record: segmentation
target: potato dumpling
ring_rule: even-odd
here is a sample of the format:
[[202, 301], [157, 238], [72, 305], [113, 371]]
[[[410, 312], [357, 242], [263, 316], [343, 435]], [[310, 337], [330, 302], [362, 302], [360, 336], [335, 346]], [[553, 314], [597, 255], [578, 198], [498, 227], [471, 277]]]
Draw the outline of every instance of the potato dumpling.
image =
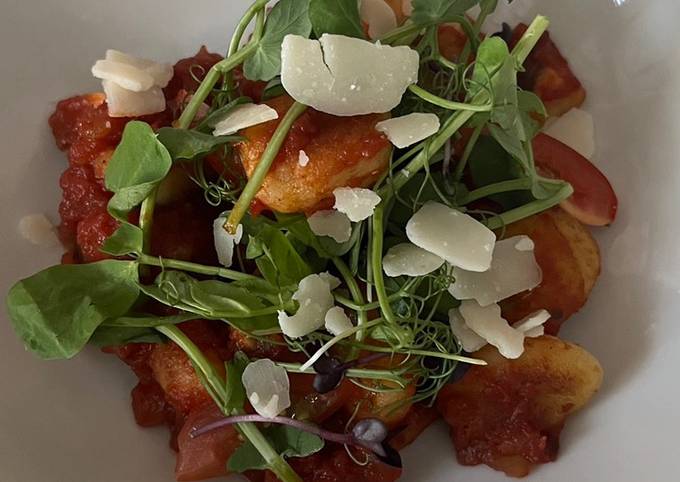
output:
[[586, 227], [560, 208], [555, 208], [506, 227], [505, 238], [523, 234], [531, 237], [535, 244], [536, 259], [543, 272], [543, 279], [540, 285], [533, 290], [518, 294], [500, 303], [504, 318], [513, 323], [540, 309], [547, 309], [553, 317], [545, 324], [547, 334], [557, 334], [562, 323], [581, 308], [585, 304], [599, 274], [601, 269], [599, 249], [596, 242]]
[[546, 463], [555, 460], [559, 445], [559, 436], [567, 417], [584, 406], [600, 388], [603, 375], [599, 362], [582, 348], [550, 336], [525, 339], [525, 352], [519, 359], [511, 360], [502, 357], [494, 347], [487, 346], [472, 356], [487, 361], [488, 366], [472, 366], [460, 381], [443, 388], [438, 399], [438, 408], [451, 428], [451, 435], [459, 462], [465, 465], [486, 464], [511, 476], [519, 477], [526, 476], [534, 464]]
[[[391, 153], [391, 145], [384, 135], [375, 130], [375, 125], [388, 115], [370, 115], [350, 117], [337, 117], [308, 109], [295, 123], [274, 162], [256, 199], [274, 211], [285, 213], [308, 213], [333, 206], [333, 190], [339, 187], [369, 187], [386, 171]], [[266, 102], [279, 113], [279, 119], [249, 128], [239, 132], [246, 140], [237, 145], [237, 149], [246, 174], [250, 177], [258, 164], [267, 145], [280, 121], [292, 104], [292, 98], [284, 96]], [[308, 162], [300, 162], [302, 150], [306, 155]]]
[[[560, 116], [571, 109], [582, 105], [586, 97], [586, 92], [581, 83], [570, 68], [569, 64], [551, 38], [547, 31], [541, 38], [538, 43], [524, 63], [525, 71], [518, 76], [519, 85], [524, 89], [532, 91], [541, 98], [545, 105], [547, 111], [550, 116]], [[516, 43], [527, 30], [527, 25], [519, 24], [513, 32], [512, 44]]]

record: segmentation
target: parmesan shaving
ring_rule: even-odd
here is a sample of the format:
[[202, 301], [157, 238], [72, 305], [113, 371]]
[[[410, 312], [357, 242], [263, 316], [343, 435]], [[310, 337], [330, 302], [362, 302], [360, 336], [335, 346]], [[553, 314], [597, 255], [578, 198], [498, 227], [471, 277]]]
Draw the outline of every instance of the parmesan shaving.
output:
[[482, 272], [490, 269], [493, 249], [496, 237], [494, 233], [481, 223], [470, 216], [440, 203], [429, 202], [413, 215], [407, 224], [406, 229], [407, 236], [412, 243], [442, 258], [452, 265], [469, 271]]
[[383, 259], [383, 269], [386, 275], [390, 277], [396, 277], [405, 275], [414, 277], [426, 275], [438, 269], [444, 264], [444, 260], [440, 257], [421, 248], [413, 244], [407, 243], [403, 243], [390, 248]]
[[480, 306], [476, 301], [470, 301], [466, 300], [461, 303], [459, 310], [467, 326], [479, 336], [498, 349], [500, 354], [506, 358], [511, 359], [515, 359], [520, 357], [524, 350], [524, 334], [518, 330], [509, 325], [507, 321], [501, 316], [501, 308], [496, 304], [485, 307]]
[[345, 36], [324, 34], [319, 41], [289, 34], [284, 38], [281, 57], [282, 69], [281, 79], [284, 88], [295, 100], [323, 112], [340, 116], [351, 116], [364, 114], [389, 112], [399, 104], [408, 86], [418, 81], [419, 54], [408, 46], [391, 47]]
[[265, 104], [245, 104], [237, 107], [227, 115], [228, 116], [216, 124], [213, 133], [214, 136], [232, 135], [243, 129], [270, 121], [278, 119], [278, 115], [277, 111]]
[[376, 130], [385, 134], [393, 145], [401, 149], [405, 148], [423, 140], [437, 133], [440, 127], [440, 120], [435, 114], [413, 113], [407, 115], [379, 122], [376, 126]]
[[240, 243], [243, 233], [243, 225], [238, 226], [235, 235], [228, 233], [224, 227], [227, 221], [227, 216], [221, 216], [214, 221], [213, 225], [214, 243], [219, 263], [226, 267], [231, 267], [233, 262], [234, 246]]
[[24, 217], [19, 221], [18, 228], [19, 234], [33, 245], [47, 248], [57, 245], [59, 241], [54, 227], [44, 214], [32, 214]]
[[319, 211], [310, 216], [307, 220], [311, 230], [316, 236], [326, 236], [330, 237], [339, 243], [343, 243], [349, 240], [351, 236], [351, 223], [349, 218], [343, 213], [333, 210], [327, 210], [323, 211]]
[[154, 78], [146, 72], [128, 64], [121, 63], [107, 60], [98, 60], [92, 68], [92, 72], [93, 76], [99, 79], [111, 81], [123, 88], [135, 92], [144, 92], [154, 87]]
[[247, 365], [242, 375], [242, 382], [249, 401], [258, 414], [267, 418], [274, 418], [291, 406], [290, 393], [290, 383], [286, 370], [268, 359], [260, 359]]
[[363, 221], [373, 215], [375, 208], [381, 201], [380, 196], [370, 189], [343, 187], [335, 189], [333, 193], [335, 197], [335, 209], [340, 212], [346, 214], [350, 221], [355, 222]]
[[456, 299], [463, 300], [474, 299], [482, 306], [487, 306], [538, 286], [542, 280], [542, 272], [535, 258], [533, 249], [534, 245], [531, 239], [526, 236], [516, 236], [496, 243], [490, 269], [484, 272], [472, 272], [457, 267], [453, 269], [454, 283], [449, 287], [449, 291]]
[[304, 150], [300, 150], [299, 152], [299, 156], [298, 163], [301, 167], [306, 167], [309, 163], [310, 159]]
[[159, 63], [154, 61], [136, 57], [110, 48], [106, 53], [105, 60], [120, 63], [127, 64], [142, 70], [153, 77], [155, 86], [163, 88], [167, 86], [174, 75], [174, 69], [171, 64], [163, 63]]
[[581, 109], [573, 108], [560, 117], [550, 121], [545, 127], [544, 133], [558, 140], [576, 151], [587, 159], [592, 159], [595, 151], [594, 121], [592, 115]]
[[308, 276], [300, 281], [297, 291], [293, 295], [293, 299], [299, 303], [299, 307], [295, 315], [290, 316], [282, 310], [278, 312], [278, 321], [283, 333], [290, 338], [300, 338], [319, 329], [324, 326], [326, 313], [333, 307], [334, 303], [331, 286], [335, 284], [326, 272], [324, 276], [316, 274]]
[[478, 335], [468, 327], [458, 309], [451, 309], [449, 312], [449, 321], [453, 334], [460, 343], [464, 352], [472, 353], [477, 351], [487, 344], [486, 340]]
[[164, 111], [166, 107], [166, 101], [162, 90], [158, 87], [154, 87], [144, 92], [135, 92], [125, 89], [112, 81], [104, 80], [102, 83], [107, 100], [108, 108], [108, 112], [111, 117], [134, 117], [153, 114]]
[[342, 308], [338, 307], [333, 307], [325, 314], [325, 327], [328, 332], [335, 336], [337, 336], [353, 328], [353, 324]]

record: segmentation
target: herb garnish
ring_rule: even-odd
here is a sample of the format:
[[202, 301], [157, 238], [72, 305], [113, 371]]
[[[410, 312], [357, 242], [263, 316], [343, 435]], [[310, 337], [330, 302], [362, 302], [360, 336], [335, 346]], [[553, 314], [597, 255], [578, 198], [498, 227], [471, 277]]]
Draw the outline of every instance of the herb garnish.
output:
[[[130, 121], [106, 171], [106, 186], [114, 195], [107, 208], [121, 226], [104, 244], [104, 252], [128, 258], [83, 265], [52, 267], [14, 285], [7, 300], [14, 328], [30, 349], [47, 359], [71, 358], [89, 342], [100, 345], [171, 340], [187, 354], [207, 390], [227, 418], [217, 425], [235, 423], [247, 442], [228, 461], [231, 470], [270, 469], [284, 482], [301, 480], [283, 457], [302, 457], [322, 449], [324, 440], [365, 447], [380, 456], [394, 459], [394, 453], [383, 443], [387, 432], [377, 420], [360, 420], [349, 434], [333, 434], [286, 417], [265, 420], [279, 425], [259, 431], [260, 416], [244, 414], [245, 394], [240, 379], [248, 358], [240, 353], [226, 365], [226, 380], [176, 324], [197, 317], [222, 321], [252, 337], [286, 345], [292, 351], [306, 353], [308, 361], [302, 364], [280, 363], [287, 371], [315, 376], [320, 393], [334, 388], [344, 378], [368, 390], [402, 390], [410, 384], [417, 385], [413, 400], [433, 403], [441, 387], [466, 363], [481, 363], [461, 355], [461, 347], [441, 315], [458, 302], [446, 291], [453, 279], [449, 265], [420, 278], [385, 278], [381, 264], [386, 248], [404, 240], [403, 222], [426, 202], [434, 200], [474, 214], [470, 204], [481, 199], [496, 199], [507, 211], [485, 214], [485, 222], [493, 230], [556, 205], [573, 192], [569, 184], [540, 177], [535, 170], [531, 142], [546, 112], [537, 96], [517, 88], [517, 73], [549, 23], [538, 16], [511, 52], [503, 37], [480, 38], [479, 32], [486, 16], [496, 8], [496, 0], [413, 0], [413, 17], [382, 39], [383, 44], [410, 44], [421, 56], [421, 81], [409, 89], [397, 113], [430, 112], [441, 118], [440, 132], [405, 151], [394, 152], [389, 170], [374, 187], [382, 199], [371, 219], [355, 224], [351, 240], [342, 244], [315, 236], [303, 216], [252, 217], [247, 213], [293, 125], [308, 107], [296, 102], [281, 120], [258, 165], [245, 186], [207, 181], [202, 169], [205, 156], [217, 149], [229, 149], [240, 137], [210, 135], [215, 124], [248, 99], [238, 96], [232, 71], [240, 66], [248, 79], [269, 81], [268, 93], [280, 92], [281, 44], [285, 35], [320, 36], [326, 32], [364, 38], [356, 0], [280, 0], [267, 14], [268, 0], [256, 0], [238, 24], [226, 58], [210, 69], [174, 127], [154, 132], [147, 123]], [[194, 167], [194, 180], [206, 190], [207, 201], [230, 212], [226, 227], [232, 234], [241, 223], [247, 235], [246, 257], [257, 265], [258, 275], [237, 270], [151, 256], [150, 243], [157, 188], [174, 164], [180, 162]], [[267, 336], [280, 333], [276, 312], [294, 312], [298, 305], [291, 297], [302, 277], [329, 269], [341, 276], [344, 286], [334, 293], [337, 303], [356, 313], [357, 326], [335, 337], [319, 331], [297, 340], [273, 341]], [[445, 22], [458, 22], [469, 38], [459, 60], [444, 58], [438, 44], [438, 27]], [[160, 317], [138, 311], [149, 298], [180, 311], [175, 317]], [[463, 128], [472, 132], [464, 152], [451, 156]], [[196, 123], [199, 106], [208, 100], [212, 103], [207, 117]], [[480, 17], [472, 23], [464, 13], [479, 3]], [[383, 357], [393, 363], [375, 370], [365, 365]], [[464, 172], [470, 172], [478, 188], [470, 191], [463, 182]], [[333, 358], [335, 348], [341, 346], [345, 361]], [[130, 223], [130, 214], [139, 210], [139, 224]], [[160, 274], [151, 282], [150, 267], [160, 268]], [[243, 42], [248, 27], [254, 26], [252, 37]], [[380, 314], [369, 320], [368, 312], [375, 310]]]

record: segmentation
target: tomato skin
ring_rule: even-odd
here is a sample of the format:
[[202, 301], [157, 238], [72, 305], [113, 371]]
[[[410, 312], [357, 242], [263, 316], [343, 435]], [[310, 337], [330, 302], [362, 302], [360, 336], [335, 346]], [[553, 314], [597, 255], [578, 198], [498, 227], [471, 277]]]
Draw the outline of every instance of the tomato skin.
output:
[[605, 175], [587, 159], [563, 143], [545, 134], [540, 133], [533, 140], [533, 147], [535, 163], [539, 172], [547, 177], [556, 178], [569, 182], [574, 189], [574, 194], [569, 198], [561, 203], [562, 208], [584, 224], [592, 226], [607, 226], [615, 220], [618, 208], [618, 200], [615, 192]]

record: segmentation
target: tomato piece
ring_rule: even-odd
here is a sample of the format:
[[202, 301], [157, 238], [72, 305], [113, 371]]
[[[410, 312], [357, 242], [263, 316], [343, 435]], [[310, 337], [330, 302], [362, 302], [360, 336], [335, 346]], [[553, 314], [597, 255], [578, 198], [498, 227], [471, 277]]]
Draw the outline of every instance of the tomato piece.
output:
[[618, 207], [618, 199], [610, 183], [604, 174], [587, 159], [568, 146], [545, 134], [538, 134], [533, 141], [533, 148], [536, 167], [541, 174], [548, 177], [561, 179], [570, 183], [574, 189], [574, 194], [569, 198], [561, 203], [562, 208], [584, 224], [592, 226], [605, 226], [610, 224], [615, 220]]
[[178, 453], [175, 473], [177, 481], [197, 481], [227, 475], [226, 465], [229, 458], [237, 448], [242, 444], [238, 433], [233, 426], [226, 426], [195, 438], [191, 436], [192, 430], [224, 418], [222, 412], [211, 402], [190, 414], [180, 432], [178, 436]]

